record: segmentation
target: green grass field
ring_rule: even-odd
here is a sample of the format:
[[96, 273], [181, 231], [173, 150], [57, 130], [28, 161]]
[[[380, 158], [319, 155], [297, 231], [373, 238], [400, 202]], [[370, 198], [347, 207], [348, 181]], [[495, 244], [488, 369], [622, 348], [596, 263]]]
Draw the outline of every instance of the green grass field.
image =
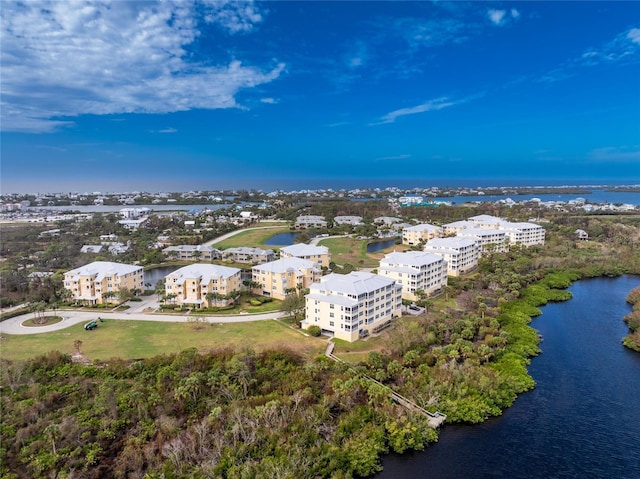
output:
[[331, 254], [331, 261], [339, 265], [346, 263], [351, 264], [356, 267], [373, 268], [379, 266], [379, 261], [373, 257], [367, 254], [366, 249], [368, 240], [358, 240], [346, 237], [347, 238], [331, 238], [320, 241], [319, 244], [328, 248]]
[[74, 340], [83, 341], [80, 350], [87, 360], [106, 360], [116, 357], [127, 359], [142, 358], [168, 353], [174, 353], [193, 346], [203, 352], [220, 348], [234, 348], [239, 350], [250, 347], [256, 350], [264, 350], [277, 347], [285, 347], [310, 357], [323, 353], [327, 344], [320, 339], [305, 336], [277, 321], [269, 320], [255, 322], [202, 324], [198, 331], [192, 323], [170, 323], [146, 321], [108, 320], [92, 331], [85, 331], [82, 323], [63, 330], [44, 334], [28, 335], [3, 335], [1, 340], [2, 358], [10, 360], [26, 359], [54, 350], [70, 354], [75, 354]]
[[[239, 247], [243, 246], [250, 247], [257, 247], [264, 248], [264, 242], [274, 235], [291, 231], [287, 225], [275, 225], [273, 226], [269, 226], [268, 229], [249, 230], [243, 231], [229, 238], [217, 243], [213, 243], [212, 246], [219, 249], [225, 249], [233, 247]], [[266, 248], [273, 249], [271, 247]]]

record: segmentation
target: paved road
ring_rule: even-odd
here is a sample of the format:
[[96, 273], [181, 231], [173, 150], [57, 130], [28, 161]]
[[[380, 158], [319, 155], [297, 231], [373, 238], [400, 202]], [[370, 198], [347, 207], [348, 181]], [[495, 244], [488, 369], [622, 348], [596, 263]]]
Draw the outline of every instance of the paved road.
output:
[[140, 313], [124, 311], [117, 312], [101, 310], [91, 311], [79, 311], [59, 310], [55, 313], [64, 320], [53, 325], [35, 327], [23, 326], [22, 323], [29, 319], [33, 319], [33, 313], [27, 314], [8, 319], [0, 323], [0, 334], [13, 334], [17, 335], [45, 333], [64, 329], [79, 323], [95, 320], [99, 317], [109, 321], [116, 320], [127, 320], [169, 322], [187, 322], [195, 317], [203, 317], [208, 323], [228, 323], [258, 321], [280, 318], [285, 314], [279, 311], [267, 313], [231, 315], [219, 316], [158, 314], [154, 313]]

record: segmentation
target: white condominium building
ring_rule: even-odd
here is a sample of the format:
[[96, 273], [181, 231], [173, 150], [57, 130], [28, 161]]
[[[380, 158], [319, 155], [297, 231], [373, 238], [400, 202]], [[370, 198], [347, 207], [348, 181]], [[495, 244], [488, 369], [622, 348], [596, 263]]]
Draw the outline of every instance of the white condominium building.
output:
[[518, 243], [524, 246], [544, 245], [546, 230], [540, 226], [532, 223], [522, 222], [514, 223], [506, 222], [501, 225], [500, 230], [504, 231], [511, 244], [516, 244]]
[[330, 264], [330, 254], [328, 248], [324, 246], [317, 246], [300, 243], [284, 247], [280, 249], [280, 254], [281, 258], [295, 257], [315, 262], [320, 268], [324, 267], [328, 268]]
[[460, 231], [470, 228], [477, 228], [478, 225], [465, 220], [461, 220], [463, 221], [458, 221], [446, 224], [443, 225], [443, 231], [446, 236], [454, 236]]
[[72, 298], [90, 304], [101, 304], [107, 302], [118, 301], [117, 293], [125, 289], [130, 291], [144, 289], [144, 275], [142, 267], [119, 263], [97, 261], [69, 271], [64, 276], [64, 287], [71, 292]]
[[505, 231], [489, 228], [466, 228], [468, 229], [463, 229], [457, 233], [457, 237], [473, 239], [479, 248], [479, 252], [481, 256], [489, 252], [506, 252], [508, 249], [508, 240]]
[[355, 226], [363, 224], [363, 218], [360, 216], [351, 216], [345, 215], [347, 216], [335, 216], [334, 219], [334, 223], [340, 225], [351, 225]]
[[418, 245], [421, 241], [425, 242], [431, 239], [443, 236], [443, 229], [434, 225], [426, 224], [421, 224], [404, 228], [402, 234], [403, 244], [412, 245]]
[[479, 228], [492, 228], [496, 229], [500, 228], [500, 225], [506, 221], [501, 218], [489, 215], [479, 215], [468, 218], [469, 223], [473, 223], [472, 227]]
[[438, 238], [428, 241], [423, 251], [442, 256], [447, 263], [448, 273], [449, 276], [457, 276], [468, 272], [477, 267], [479, 254], [477, 245], [475, 241], [469, 238], [453, 237], [448, 238]]
[[[199, 308], [205, 303], [211, 306], [229, 303], [229, 299], [225, 298], [229, 293], [240, 290], [241, 282], [241, 269], [211, 264], [193, 264], [181, 268], [171, 273], [165, 277], [165, 294], [179, 305], [185, 304], [194, 305]], [[217, 294], [216, 298], [207, 299], [208, 293]]]
[[162, 250], [163, 254], [171, 258], [183, 260], [208, 260], [217, 259], [221, 257], [220, 251], [210, 246], [204, 245], [178, 245], [167, 247]]
[[322, 273], [320, 268], [316, 262], [294, 257], [289, 257], [252, 267], [252, 280], [260, 285], [256, 289], [260, 290], [260, 294], [278, 299], [284, 299], [290, 291], [299, 287], [304, 288], [308, 287], [313, 283], [320, 280]]
[[222, 259], [233, 261], [239, 263], [254, 263], [259, 264], [274, 260], [276, 259], [276, 255], [275, 251], [271, 249], [265, 250], [260, 248], [246, 247], [234, 247], [221, 251]]
[[415, 291], [424, 291], [428, 297], [441, 290], [447, 283], [447, 264], [442, 256], [422, 251], [409, 251], [407, 252], [395, 252], [387, 254], [380, 262], [378, 274], [392, 279], [402, 286], [402, 298], [415, 301], [419, 298]]
[[316, 215], [302, 215], [296, 218], [295, 228], [327, 228], [327, 222], [324, 217]]
[[401, 286], [389, 278], [365, 272], [352, 272], [346, 275], [342, 275], [333, 273], [321, 278], [320, 282], [310, 285], [310, 292], [306, 297], [306, 319], [301, 323], [304, 328], [314, 325], [319, 326], [323, 331], [333, 333], [336, 338], [352, 342], [371, 333], [375, 333], [391, 323], [393, 318], [400, 316], [402, 303]]

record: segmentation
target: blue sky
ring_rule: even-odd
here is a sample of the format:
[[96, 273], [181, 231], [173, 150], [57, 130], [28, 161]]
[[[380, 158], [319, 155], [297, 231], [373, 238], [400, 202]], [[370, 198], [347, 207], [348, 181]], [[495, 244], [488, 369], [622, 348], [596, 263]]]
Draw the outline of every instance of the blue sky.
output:
[[640, 2], [244, 2], [183, 0], [178, 2], [125, 1], [1, 2], [1, 192], [28, 191], [145, 191], [235, 188], [292, 189], [319, 187], [617, 183], [640, 183]]

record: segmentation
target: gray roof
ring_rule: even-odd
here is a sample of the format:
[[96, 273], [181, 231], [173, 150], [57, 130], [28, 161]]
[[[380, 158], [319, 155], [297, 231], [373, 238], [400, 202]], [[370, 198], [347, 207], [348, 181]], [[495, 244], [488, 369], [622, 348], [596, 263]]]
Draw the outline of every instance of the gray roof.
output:
[[75, 280], [81, 276], [95, 276], [95, 281], [101, 281], [106, 275], [116, 275], [120, 276], [138, 271], [142, 272], [143, 268], [141, 266], [137, 266], [113, 262], [109, 262], [97, 261], [69, 271], [65, 274], [72, 275], [74, 280]]
[[284, 258], [274, 261], [255, 266], [251, 269], [255, 271], [261, 271], [275, 273], [284, 273], [290, 271], [299, 271], [305, 269], [316, 269], [316, 263], [311, 261], [295, 257], [288, 258]]
[[201, 263], [194, 264], [183, 267], [167, 275], [166, 277], [171, 279], [176, 278], [179, 284], [183, 283], [186, 279], [194, 279], [199, 278], [207, 284], [212, 279], [216, 279], [220, 278], [225, 279], [232, 277], [241, 271], [240, 269], [236, 268], [218, 265]]
[[383, 264], [391, 264], [416, 266], [420, 267], [421, 266], [443, 261], [442, 257], [436, 255], [425, 251], [409, 251], [405, 252], [393, 252], [386, 255], [380, 262], [381, 268]]
[[279, 250], [293, 256], [301, 256], [322, 255], [328, 253], [328, 248], [324, 246], [317, 246], [300, 243], [289, 246], [284, 247]]
[[322, 277], [320, 283], [315, 283], [310, 286], [312, 292], [319, 289], [333, 293], [340, 292], [344, 294], [351, 294], [357, 296], [361, 294], [371, 292], [395, 283], [392, 279], [366, 272], [355, 271], [345, 275], [334, 273]]

